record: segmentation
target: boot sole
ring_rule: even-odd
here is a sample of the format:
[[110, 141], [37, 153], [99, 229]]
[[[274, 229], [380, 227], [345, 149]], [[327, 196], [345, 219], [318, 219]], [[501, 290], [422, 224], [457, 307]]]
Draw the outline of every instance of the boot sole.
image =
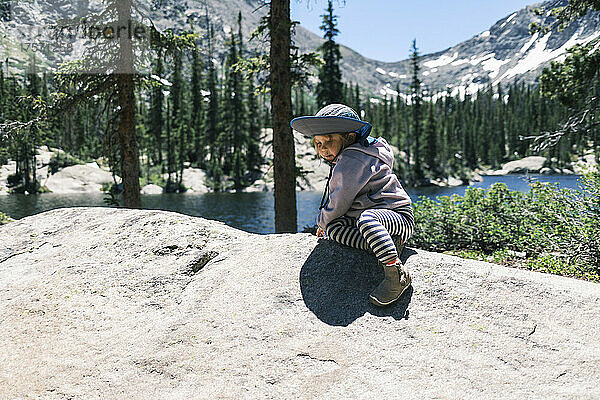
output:
[[412, 279], [411, 279], [408, 285], [406, 285], [396, 298], [388, 302], [382, 302], [370, 295], [369, 296], [370, 302], [375, 305], [378, 306], [386, 306], [391, 304], [398, 300], [406, 290], [407, 289], [412, 285]]

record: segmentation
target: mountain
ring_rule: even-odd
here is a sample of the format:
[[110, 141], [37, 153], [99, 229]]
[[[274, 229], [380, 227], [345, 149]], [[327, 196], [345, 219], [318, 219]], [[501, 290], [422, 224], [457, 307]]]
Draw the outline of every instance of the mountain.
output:
[[[534, 21], [550, 26], [555, 20], [548, 12], [542, 16], [536, 16], [533, 11], [537, 7], [549, 6], [553, 1], [529, 6], [513, 13], [500, 20], [487, 30], [462, 43], [442, 51], [422, 56], [422, 82], [432, 92], [446, 90], [453, 95], [459, 94], [472, 93], [487, 85], [508, 84], [515, 82], [536, 83], [541, 70], [551, 62], [564, 60], [568, 49], [574, 45], [586, 43], [600, 36], [600, 13], [594, 12], [570, 24], [568, 28], [561, 32], [555, 29], [544, 35], [529, 33], [529, 24]], [[342, 67], [345, 80], [357, 82], [379, 95], [396, 94], [395, 88], [398, 84], [401, 92], [407, 91], [410, 80], [410, 69], [409, 60], [390, 63], [379, 62], [361, 57], [348, 48], [342, 48], [344, 59]], [[563, 0], [557, 5], [565, 5], [567, 1]]]
[[[589, 41], [600, 36], [600, 13], [592, 13], [574, 22], [562, 33], [555, 29], [545, 35], [529, 34], [529, 24], [534, 21], [549, 25], [555, 20], [549, 13], [537, 17], [532, 10], [537, 7], [555, 4], [554, 0], [524, 8], [501, 19], [487, 30], [446, 50], [422, 56], [422, 81], [430, 92], [458, 94], [473, 93], [485, 86], [518, 82], [535, 83], [542, 69], [554, 60], [563, 60], [569, 47]], [[141, 7], [159, 29], [173, 28], [179, 30], [188, 28], [191, 19], [201, 32], [206, 32], [207, 15], [214, 28], [216, 39], [216, 62], [223, 61], [231, 31], [237, 32], [237, 22], [238, 10], [243, 14], [242, 31], [246, 41], [268, 9], [263, 0], [188, 0], [182, 1], [164, 0]], [[357, 83], [375, 96], [395, 95], [398, 87], [401, 93], [407, 92], [410, 81], [410, 67], [408, 59], [397, 62], [382, 62], [364, 57], [346, 46], [340, 46], [343, 58], [341, 65], [344, 81]], [[35, 2], [18, 2], [22, 8], [19, 16], [30, 26], [49, 24], [67, 16], [80, 15], [87, 9], [98, 8], [99, 0], [79, 0], [75, 2], [39, 0]], [[322, 38], [298, 25], [295, 30], [294, 41], [302, 52], [313, 51], [323, 42]], [[17, 52], [15, 39], [3, 37], [0, 51], [12, 47], [11, 61], [22, 68], [27, 64], [27, 58], [23, 51]], [[268, 42], [255, 39], [248, 43], [248, 51], [268, 52]], [[0, 23], [0, 33], [6, 30], [6, 23]], [[568, 0], [559, 0], [558, 5], [565, 5]], [[206, 34], [202, 43], [206, 45]], [[409, 42], [400, 46], [406, 48]]]
[[[471, 93], [490, 84], [496, 85], [500, 83], [506, 85], [515, 82], [536, 83], [541, 70], [555, 60], [564, 60], [567, 49], [576, 44], [586, 43], [600, 36], [600, 13], [592, 13], [574, 22], [561, 33], [556, 28], [544, 35], [529, 33], [529, 24], [535, 22], [550, 25], [556, 20], [548, 12], [541, 16], [536, 16], [533, 9], [567, 4], [567, 0], [553, 0], [523, 8], [499, 20], [487, 30], [465, 41], [445, 50], [423, 56], [421, 61], [422, 71], [421, 79], [430, 92], [445, 91], [453, 95]], [[344, 81], [357, 83], [376, 96], [396, 95], [397, 85], [401, 93], [406, 92], [410, 83], [410, 63], [408, 59], [397, 62], [382, 62], [364, 57], [348, 47], [341, 45], [342, 60], [341, 67]], [[208, 0], [208, 6], [212, 21], [224, 44], [230, 29], [237, 29], [237, 9], [241, 10], [244, 16], [244, 34], [246, 39], [267, 10], [262, 0], [232, 0], [220, 1]], [[313, 51], [324, 42], [322, 38], [298, 25], [293, 38], [301, 52]], [[268, 43], [251, 43], [250, 49], [268, 52]], [[194, 15], [192, 4], [197, 2], [189, 0], [186, 15]], [[401, 44], [402, 49], [407, 48], [409, 43]], [[226, 50], [223, 45], [221, 55]]]

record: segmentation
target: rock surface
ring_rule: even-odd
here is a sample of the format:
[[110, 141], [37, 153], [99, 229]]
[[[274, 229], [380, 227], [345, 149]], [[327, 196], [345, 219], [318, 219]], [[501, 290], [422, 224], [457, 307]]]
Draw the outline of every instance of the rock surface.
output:
[[413, 284], [395, 306], [379, 309], [368, 304], [367, 295], [383, 276], [373, 256], [304, 234], [256, 235], [236, 230], [221, 223], [164, 211], [102, 208], [67, 208], [42, 213], [0, 226], [0, 388], [0, 398], [88, 399], [92, 398], [163, 399], [267, 398], [271, 399], [358, 398], [600, 398], [600, 346], [597, 337], [600, 320], [600, 284], [520, 270], [407, 248], [402, 256], [412, 272]]
[[205, 193], [209, 192], [209, 190], [205, 183], [206, 175], [205, 171], [197, 168], [187, 168], [183, 170], [183, 182], [189, 192], [200, 193]]
[[148, 184], [141, 188], [141, 193], [144, 194], [162, 194], [163, 192], [163, 188], [157, 185], [153, 184]]
[[572, 165], [574, 173], [579, 174], [583, 174], [590, 171], [597, 170], [598, 166], [594, 153], [590, 153], [578, 158]]
[[[101, 192], [102, 185], [114, 183], [112, 173], [99, 167], [95, 162], [86, 164], [69, 166], [50, 176], [45, 180], [41, 181], [42, 186], [46, 186], [50, 190], [55, 193], [78, 193], [91, 192], [96, 193]], [[121, 181], [117, 176], [117, 182]]]
[[539, 156], [530, 156], [517, 160], [508, 162], [502, 165], [502, 168], [499, 170], [491, 170], [487, 171], [487, 175], [505, 175], [511, 173], [519, 173], [528, 172], [537, 173], [541, 171], [544, 166], [547, 160], [545, 157]]

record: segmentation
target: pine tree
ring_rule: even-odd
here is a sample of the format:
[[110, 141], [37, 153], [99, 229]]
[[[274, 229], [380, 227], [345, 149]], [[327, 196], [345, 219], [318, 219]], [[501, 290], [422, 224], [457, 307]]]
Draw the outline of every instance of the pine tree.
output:
[[[243, 77], [239, 69], [235, 67], [239, 60], [242, 47], [232, 33], [230, 40], [230, 52], [227, 57], [225, 66], [226, 66], [227, 81], [226, 85], [228, 89], [227, 95], [228, 99], [227, 111], [229, 115], [230, 127], [229, 127], [231, 143], [231, 172], [233, 179], [235, 191], [240, 191], [243, 187], [242, 179], [246, 168], [245, 158], [243, 152], [243, 146], [246, 141], [244, 135], [246, 133], [244, 117], [246, 115], [243, 88]], [[241, 43], [241, 11], [238, 15], [238, 37]]]
[[340, 32], [337, 28], [337, 17], [333, 13], [332, 1], [328, 0], [328, 4], [327, 13], [322, 15], [323, 21], [320, 29], [324, 31], [324, 37], [326, 40], [320, 48], [322, 52], [325, 64], [320, 68], [319, 75], [319, 84], [317, 88], [317, 97], [318, 107], [322, 107], [331, 103], [340, 103], [344, 101], [342, 78], [339, 63], [341, 59], [341, 55], [338, 44], [334, 41], [334, 37]]
[[[4, 123], [5, 113], [5, 105], [7, 101], [8, 93], [6, 88], [6, 84], [4, 76], [4, 72], [3, 63], [4, 62], [0, 61], [0, 123]], [[2, 143], [0, 140], [0, 144]]]
[[270, 2], [268, 21], [268, 25], [270, 37], [270, 70], [271, 110], [273, 134], [273, 152], [275, 226], [275, 232], [280, 233], [297, 231], [296, 188], [296, 163], [293, 135], [289, 123], [291, 115], [291, 55], [290, 51], [291, 37], [290, 0], [274, 0]]
[[154, 74], [159, 80], [158, 82], [154, 82], [154, 85], [151, 90], [151, 114], [150, 119], [151, 123], [150, 132], [152, 139], [153, 148], [157, 151], [153, 158], [154, 164], [160, 165], [164, 174], [163, 153], [162, 155], [164, 122], [163, 113], [164, 101], [163, 86], [162, 82], [164, 71], [162, 55], [162, 49], [159, 49], [157, 53], [154, 69]]
[[261, 132], [260, 121], [260, 112], [254, 86], [254, 78], [252, 74], [249, 74], [248, 78], [248, 132], [246, 138], [246, 154], [247, 168], [253, 176], [252, 181], [258, 174], [263, 162], [262, 156], [260, 152], [260, 136]]
[[167, 168], [168, 177], [167, 184], [167, 192], [176, 192], [179, 188], [174, 183], [180, 183], [180, 177], [178, 173], [181, 161], [181, 149], [183, 138], [182, 139], [183, 132], [180, 128], [182, 124], [183, 114], [183, 96], [182, 53], [179, 49], [175, 49], [172, 54], [173, 66], [173, 70], [171, 78], [172, 84], [169, 96], [169, 126], [167, 140], [167, 146], [168, 150], [167, 159], [168, 159]]
[[192, 115], [192, 123], [193, 145], [188, 156], [191, 161], [201, 168], [205, 168], [204, 161], [204, 149], [205, 147], [203, 131], [205, 113], [204, 106], [204, 98], [202, 92], [202, 81], [203, 77], [202, 72], [204, 66], [201, 58], [198, 40], [196, 40], [192, 52], [192, 65], [191, 88], [192, 107], [191, 111]]
[[412, 135], [415, 142], [413, 155], [414, 161], [414, 180], [419, 183], [423, 178], [423, 173], [421, 165], [420, 152], [420, 138], [422, 135], [422, 113], [421, 106], [422, 100], [421, 85], [421, 81], [419, 77], [420, 67], [420, 55], [414, 39], [412, 43], [411, 52], [411, 63], [412, 73], [411, 92], [412, 120]]
[[361, 115], [361, 111], [362, 109], [361, 104], [360, 93], [360, 89], [358, 83], [355, 84], [354, 93], [354, 99], [352, 103], [354, 110], [359, 114], [359, 118]]
[[504, 92], [500, 83], [499, 83], [497, 88], [497, 92], [498, 98], [496, 110], [496, 119], [495, 134], [499, 136], [497, 153], [498, 155], [498, 163], [500, 163], [505, 159], [506, 155], [506, 150], [507, 142], [506, 138], [505, 117], [505, 113]]
[[436, 118], [434, 112], [435, 107], [433, 102], [430, 102], [428, 109], [428, 115], [426, 123], [425, 138], [426, 147], [425, 148], [424, 160], [427, 165], [427, 168], [435, 175], [439, 172], [439, 168], [436, 160], [438, 154], [437, 137], [437, 127]]
[[211, 183], [213, 191], [219, 191], [221, 187], [221, 163], [219, 158], [217, 138], [218, 138], [217, 124], [218, 114], [218, 107], [219, 99], [217, 85], [217, 74], [213, 59], [213, 53], [212, 42], [214, 38], [214, 33], [212, 25], [207, 23], [209, 27], [208, 40], [207, 65], [207, 88], [209, 92], [208, 99], [206, 125], [205, 129], [207, 142], [209, 149], [209, 158], [207, 164], [207, 175]]

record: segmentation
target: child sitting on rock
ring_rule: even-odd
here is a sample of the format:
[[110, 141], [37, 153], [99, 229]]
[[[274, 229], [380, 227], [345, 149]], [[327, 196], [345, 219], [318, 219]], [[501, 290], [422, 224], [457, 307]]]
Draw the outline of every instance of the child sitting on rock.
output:
[[413, 233], [415, 224], [410, 198], [399, 182], [392, 170], [394, 158], [392, 149], [384, 139], [370, 137], [371, 124], [360, 120], [353, 108], [340, 104], [330, 104], [321, 109], [315, 116], [298, 117], [291, 121], [292, 128], [312, 139], [317, 152], [331, 167], [317, 219], [317, 236], [324, 236], [348, 246], [373, 252], [384, 268], [385, 278], [370, 294], [370, 301], [377, 306], [384, 306], [395, 302], [412, 283], [408, 270], [399, 257], [403, 245]]

